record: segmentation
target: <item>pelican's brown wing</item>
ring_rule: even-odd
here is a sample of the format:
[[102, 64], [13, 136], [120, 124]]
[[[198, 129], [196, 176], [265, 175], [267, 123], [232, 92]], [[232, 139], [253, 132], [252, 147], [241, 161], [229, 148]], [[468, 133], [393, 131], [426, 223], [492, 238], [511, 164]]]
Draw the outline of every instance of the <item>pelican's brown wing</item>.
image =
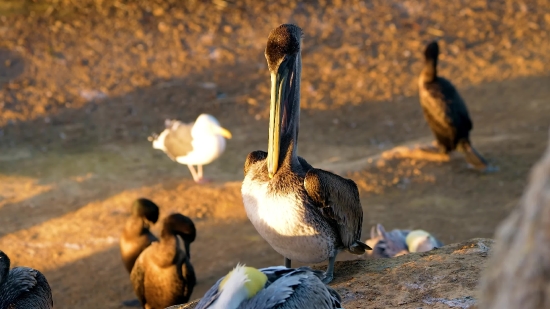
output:
[[363, 211], [360, 201], [358, 189], [354, 181], [344, 178], [332, 173], [319, 169], [312, 168], [306, 174], [304, 181], [304, 186], [309, 196], [320, 208], [323, 215], [328, 219], [333, 220], [340, 234], [343, 245], [351, 252], [357, 254], [361, 254], [370, 247], [360, 242], [363, 217]]

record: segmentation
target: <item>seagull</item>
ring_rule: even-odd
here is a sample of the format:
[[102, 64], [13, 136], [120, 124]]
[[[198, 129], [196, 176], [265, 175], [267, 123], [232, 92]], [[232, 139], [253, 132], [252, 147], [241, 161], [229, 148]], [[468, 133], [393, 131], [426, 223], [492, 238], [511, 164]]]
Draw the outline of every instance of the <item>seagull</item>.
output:
[[215, 285], [210, 288], [199, 302], [195, 309], [254, 309], [258, 308], [267, 309], [305, 309], [309, 308], [324, 309], [342, 308], [341, 298], [337, 292], [324, 284], [321, 280], [323, 273], [319, 271], [315, 271], [307, 267], [302, 267], [294, 269], [278, 266], [259, 269], [238, 265], [224, 277], [218, 280]]
[[241, 189], [245, 209], [248, 217], [258, 232], [285, 260], [285, 266], [290, 268], [292, 259], [307, 263], [315, 263], [328, 260], [328, 266], [323, 283], [329, 283], [333, 278], [334, 265], [337, 254], [343, 249], [357, 255], [361, 255], [371, 248], [360, 241], [363, 213], [357, 186], [353, 181], [323, 170], [314, 168], [303, 159], [297, 155], [300, 105], [301, 47], [302, 31], [297, 25], [283, 24], [270, 32], [265, 53], [271, 77], [271, 99], [268, 152], [256, 151], [249, 154], [244, 165], [244, 179]]
[[153, 243], [140, 254], [131, 272], [130, 277], [135, 293], [142, 305], [148, 309], [163, 308], [188, 301], [193, 291], [196, 281], [195, 273], [188, 254], [189, 244], [196, 237], [196, 229], [191, 219], [179, 213], [175, 213], [164, 219], [160, 240]]
[[470, 167], [486, 172], [493, 172], [499, 169], [490, 165], [477, 151], [472, 145], [469, 136], [473, 127], [466, 104], [456, 89], [450, 81], [437, 75], [437, 65], [439, 53], [439, 47], [436, 40], [427, 45], [424, 53], [425, 61], [424, 67], [421, 73], [418, 81], [419, 85], [419, 97], [425, 118], [436, 138], [436, 145], [435, 149], [429, 147], [423, 150], [433, 151], [446, 154], [454, 150], [463, 152]]
[[372, 252], [370, 255], [375, 258], [388, 258], [416, 252], [426, 252], [443, 246], [443, 243], [429, 233], [423, 230], [405, 230], [395, 229], [387, 233], [381, 224], [377, 224], [376, 226], [371, 228], [371, 232], [370, 239], [366, 240], [366, 244], [373, 248]]
[[46, 278], [40, 271], [26, 267], [16, 267], [10, 270], [10, 259], [4, 252], [0, 250], [0, 309], [26, 309], [30, 308], [37, 309], [49, 309], [53, 308], [53, 300], [51, 290]]
[[[231, 132], [220, 126], [219, 122], [214, 116], [207, 114], [201, 114], [194, 123], [186, 123], [176, 120], [165, 119], [165, 129], [162, 133], [149, 136], [148, 140], [152, 142], [153, 148], [164, 151], [170, 159], [181, 164], [186, 164], [190, 171], [195, 182], [200, 183], [209, 182], [203, 176], [202, 166], [211, 163], [216, 159], [224, 152], [226, 144], [225, 139], [232, 139]], [[195, 169], [193, 165], [197, 165], [198, 173]]]

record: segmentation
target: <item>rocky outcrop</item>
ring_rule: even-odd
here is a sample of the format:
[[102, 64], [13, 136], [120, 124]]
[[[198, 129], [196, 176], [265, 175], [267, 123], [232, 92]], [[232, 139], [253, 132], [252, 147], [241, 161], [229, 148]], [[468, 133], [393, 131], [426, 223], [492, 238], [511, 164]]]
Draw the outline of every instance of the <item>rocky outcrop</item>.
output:
[[523, 196], [520, 204], [497, 229], [497, 244], [481, 281], [481, 297], [480, 308], [487, 309], [537, 309], [550, 308], [550, 145], [544, 157], [533, 167], [528, 186]]
[[[452, 244], [429, 252], [409, 254], [389, 259], [373, 259], [339, 262], [335, 266], [335, 279], [330, 285], [337, 290], [342, 297], [345, 308], [413, 308], [475, 308], [477, 296], [476, 290], [481, 272], [487, 260], [488, 253], [493, 244], [493, 240], [479, 238], [456, 244]], [[169, 309], [188, 309], [195, 308], [197, 300], [186, 305], [172, 307]], [[313, 266], [313, 268], [325, 270], [325, 265]]]

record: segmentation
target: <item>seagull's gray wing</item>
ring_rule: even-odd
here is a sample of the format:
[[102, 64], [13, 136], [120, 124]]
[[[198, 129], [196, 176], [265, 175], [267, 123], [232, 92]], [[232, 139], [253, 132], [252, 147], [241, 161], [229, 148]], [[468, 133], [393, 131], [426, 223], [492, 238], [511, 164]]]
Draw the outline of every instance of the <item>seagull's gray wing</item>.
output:
[[[406, 241], [406, 237], [410, 231], [406, 230], [401, 230], [395, 229], [390, 232], [386, 232], [384, 228], [381, 224], [377, 224], [376, 230], [374, 226], [371, 230], [371, 237], [376, 239], [378, 240], [373, 249], [373, 256], [380, 258], [388, 258], [393, 257], [404, 252], [408, 252]], [[376, 237], [372, 237], [373, 235]]]
[[174, 158], [185, 156], [190, 153], [193, 149], [192, 143], [193, 139], [191, 132], [194, 124], [187, 124], [177, 121], [172, 121], [171, 125], [167, 127], [168, 133], [164, 140], [164, 145], [167, 153]]
[[201, 299], [195, 308], [196, 309], [205, 309], [209, 307], [212, 303], [218, 299], [220, 293], [219, 291], [219, 287], [220, 283], [225, 277], [225, 276], [221, 278], [205, 293], [205, 294]]
[[354, 181], [320, 169], [312, 168], [306, 174], [304, 181], [304, 186], [310, 198], [316, 203], [324, 217], [332, 221], [333, 225], [338, 229], [342, 243], [351, 252], [357, 254], [362, 254], [365, 250], [370, 248], [359, 241], [361, 235], [363, 216], [363, 210], [361, 205], [357, 186]]

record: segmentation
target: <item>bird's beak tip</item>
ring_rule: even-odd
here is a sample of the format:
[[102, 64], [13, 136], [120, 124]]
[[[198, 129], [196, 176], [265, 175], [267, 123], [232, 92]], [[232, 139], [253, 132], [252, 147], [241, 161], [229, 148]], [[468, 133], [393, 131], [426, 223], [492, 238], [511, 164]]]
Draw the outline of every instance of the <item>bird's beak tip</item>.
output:
[[220, 134], [227, 139], [232, 139], [232, 133], [228, 130], [224, 128], [220, 128]]

